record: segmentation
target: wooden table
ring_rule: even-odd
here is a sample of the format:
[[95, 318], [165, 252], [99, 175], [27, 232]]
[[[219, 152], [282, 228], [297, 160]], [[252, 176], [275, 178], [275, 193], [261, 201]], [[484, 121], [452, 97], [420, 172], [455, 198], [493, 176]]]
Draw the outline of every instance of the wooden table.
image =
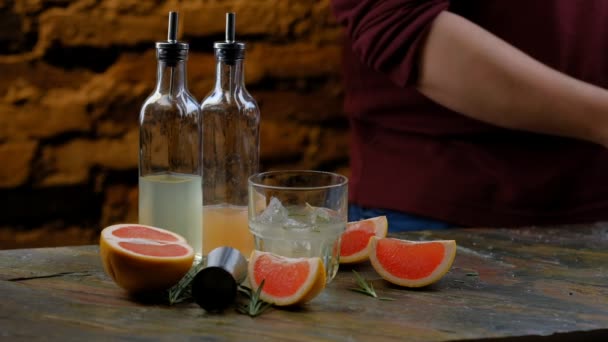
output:
[[127, 297], [102, 270], [97, 246], [70, 247], [0, 251], [0, 338], [28, 340], [32, 337], [57, 340], [141, 340], [156, 339], [177, 341], [202, 338], [215, 340], [342, 341], [418, 340], [431, 341], [509, 337], [513, 338], [574, 339], [582, 341], [608, 338], [608, 224], [550, 228], [494, 229], [465, 229], [399, 234], [395, 236], [414, 240], [455, 239], [459, 246], [453, 269], [439, 282], [422, 290], [402, 289], [386, 284], [367, 263], [354, 268], [372, 281], [379, 294], [397, 299], [393, 301], [381, 301], [347, 290], [355, 284], [352, 272], [345, 267], [320, 296], [299, 310], [271, 309], [257, 318], [251, 318], [231, 310], [221, 314], [207, 314], [194, 303], [183, 303], [172, 307], [137, 303]]

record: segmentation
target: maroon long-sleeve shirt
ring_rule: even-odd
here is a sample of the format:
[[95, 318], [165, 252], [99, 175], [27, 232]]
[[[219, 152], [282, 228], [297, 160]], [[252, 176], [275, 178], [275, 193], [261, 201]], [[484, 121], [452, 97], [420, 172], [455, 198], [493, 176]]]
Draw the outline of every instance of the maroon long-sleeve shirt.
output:
[[347, 41], [344, 60], [345, 106], [352, 126], [350, 200], [358, 205], [404, 211], [469, 226], [498, 226], [582, 222], [608, 219], [608, 150], [598, 145], [572, 139], [509, 130], [482, 123], [445, 108], [420, 94], [413, 86], [417, 76], [416, 58], [430, 24], [441, 11], [448, 10], [467, 18], [538, 60], [578, 79], [603, 87], [608, 87], [608, 0], [534, 0], [519, 1], [501, 0], [332, 0], [334, 13], [346, 30]]

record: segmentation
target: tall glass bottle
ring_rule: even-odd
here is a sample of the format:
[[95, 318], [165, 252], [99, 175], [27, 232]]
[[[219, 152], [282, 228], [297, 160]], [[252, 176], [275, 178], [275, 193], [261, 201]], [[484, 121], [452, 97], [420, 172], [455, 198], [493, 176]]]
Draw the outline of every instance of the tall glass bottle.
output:
[[200, 150], [202, 142], [202, 121], [198, 104], [187, 88], [186, 65], [189, 47], [187, 43], [177, 41], [177, 13], [170, 11], [169, 22], [169, 37], [167, 42], [156, 42], [158, 64], [157, 71], [157, 84], [152, 94], [148, 97], [140, 111], [139, 124], [140, 130], [139, 169], [139, 223], [171, 230], [183, 236], [194, 249], [199, 259], [202, 254], [202, 188], [201, 177], [202, 167]]
[[247, 187], [248, 177], [257, 172], [259, 164], [259, 130], [260, 112], [256, 102], [246, 89], [244, 83], [244, 71], [245, 43], [235, 41], [235, 13], [228, 13], [226, 19], [226, 41], [214, 43], [216, 62], [216, 82], [214, 88], [201, 104], [201, 111], [203, 118], [203, 235], [203, 253], [207, 254], [217, 246], [230, 246], [238, 249], [247, 257], [253, 249], [253, 238], [248, 229], [247, 212]]

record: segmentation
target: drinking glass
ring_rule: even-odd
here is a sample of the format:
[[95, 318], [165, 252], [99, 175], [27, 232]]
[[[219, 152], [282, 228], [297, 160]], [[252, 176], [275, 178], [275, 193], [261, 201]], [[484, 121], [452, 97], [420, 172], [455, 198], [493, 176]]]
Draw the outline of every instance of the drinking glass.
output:
[[347, 187], [348, 179], [344, 176], [334, 173], [318, 171], [272, 171], [252, 175], [249, 179], [248, 193], [249, 197], [248, 214], [249, 228], [253, 235], [256, 249], [288, 257], [320, 257], [325, 267], [328, 283], [333, 279], [339, 269], [340, 237], [346, 226], [347, 220]]

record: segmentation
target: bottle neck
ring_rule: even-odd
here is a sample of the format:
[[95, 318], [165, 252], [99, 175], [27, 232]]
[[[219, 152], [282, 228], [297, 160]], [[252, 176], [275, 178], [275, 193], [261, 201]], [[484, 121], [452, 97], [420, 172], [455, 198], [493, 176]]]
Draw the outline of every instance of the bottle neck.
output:
[[234, 94], [241, 90], [244, 84], [244, 68], [243, 59], [239, 59], [227, 61], [218, 59], [216, 66], [216, 83], [215, 85], [216, 91], [220, 91], [225, 93]]
[[156, 91], [162, 94], [166, 94], [177, 95], [187, 89], [186, 78], [186, 64], [184, 60], [181, 60], [168, 62], [164, 60], [158, 60], [157, 73], [157, 80]]

